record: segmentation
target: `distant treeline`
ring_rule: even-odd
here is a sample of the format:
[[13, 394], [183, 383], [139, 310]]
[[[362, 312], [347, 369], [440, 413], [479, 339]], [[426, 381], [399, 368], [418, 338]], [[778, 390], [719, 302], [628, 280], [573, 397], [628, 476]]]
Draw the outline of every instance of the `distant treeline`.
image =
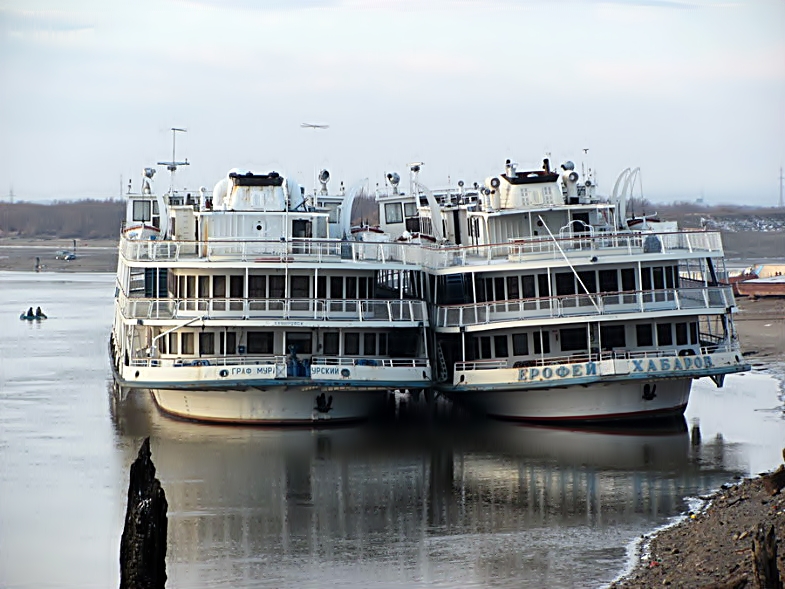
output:
[[9, 237], [44, 238], [68, 238], [91, 239], [117, 238], [125, 212], [125, 203], [120, 201], [81, 200], [74, 202], [59, 202], [52, 204], [39, 204], [27, 202], [9, 203], [0, 203], [0, 236]]
[[[82, 200], [74, 202], [57, 202], [53, 204], [41, 204], [26, 202], [9, 203], [0, 201], [0, 237], [87, 239], [113, 239], [118, 237], [121, 225], [125, 215], [125, 202], [115, 200]], [[372, 225], [378, 223], [377, 205], [372, 197], [360, 196], [354, 200], [352, 223], [357, 225], [367, 223]]]
[[[9, 203], [0, 201], [0, 236], [94, 239], [117, 238], [124, 215], [125, 202], [115, 200], [82, 200], [73, 202], [57, 202], [53, 204], [39, 204], [27, 202]], [[731, 205], [719, 205], [711, 206], [690, 202], [656, 203], [639, 199], [632, 199], [627, 206], [628, 215], [640, 216], [657, 214], [661, 219], [677, 221], [682, 227], [699, 227], [701, 218], [709, 215], [735, 216], [754, 215], [785, 219], [785, 210], [771, 207], [767, 208]], [[377, 204], [372, 196], [360, 195], [355, 199], [352, 212], [352, 225], [378, 224]]]

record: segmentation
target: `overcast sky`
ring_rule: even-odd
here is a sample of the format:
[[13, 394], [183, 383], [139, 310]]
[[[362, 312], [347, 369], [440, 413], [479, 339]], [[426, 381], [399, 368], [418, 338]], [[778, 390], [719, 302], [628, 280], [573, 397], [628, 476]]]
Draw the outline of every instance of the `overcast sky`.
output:
[[[781, 0], [712, 1], [704, 0], [464, 0], [132, 0], [0, 0], [0, 199], [35, 200], [115, 197], [131, 178], [137, 190], [141, 168], [171, 158], [171, 126], [189, 129], [177, 137], [177, 159], [187, 158], [191, 166], [178, 173], [178, 185], [211, 187], [233, 167], [288, 173], [310, 189], [316, 170], [326, 167], [349, 187], [364, 178], [376, 185], [387, 171], [405, 172], [408, 162], [423, 161], [422, 181], [433, 187], [480, 180], [501, 171], [506, 158], [534, 167], [548, 152], [557, 163], [567, 159], [595, 168], [601, 193], [610, 193], [615, 178], [623, 168], [640, 166], [643, 195], [651, 200], [694, 200], [702, 195], [708, 203], [778, 204], [778, 172], [785, 163], [785, 2]], [[329, 124], [329, 129], [313, 131], [299, 127], [304, 122]], [[158, 188], [168, 187], [168, 173], [160, 169]]]

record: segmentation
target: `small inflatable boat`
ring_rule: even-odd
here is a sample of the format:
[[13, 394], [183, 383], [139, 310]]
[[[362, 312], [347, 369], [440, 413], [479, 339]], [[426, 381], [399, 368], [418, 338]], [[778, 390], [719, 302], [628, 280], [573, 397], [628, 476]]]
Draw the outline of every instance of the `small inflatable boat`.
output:
[[38, 321], [48, 319], [47, 315], [43, 314], [44, 313], [39, 314], [35, 314], [22, 313], [20, 316], [20, 320], [34, 321]]

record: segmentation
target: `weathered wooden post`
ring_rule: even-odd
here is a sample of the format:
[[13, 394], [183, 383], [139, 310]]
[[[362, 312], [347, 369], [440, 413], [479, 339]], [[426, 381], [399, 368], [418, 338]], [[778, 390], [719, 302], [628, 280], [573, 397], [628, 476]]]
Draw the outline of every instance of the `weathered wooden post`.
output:
[[783, 585], [779, 572], [777, 562], [777, 545], [774, 527], [772, 524], [762, 524], [758, 525], [757, 531], [752, 541], [754, 571], [758, 584], [761, 589], [783, 589]]
[[155, 475], [155, 467], [151, 459], [150, 442], [149, 437], [144, 440], [135, 462], [131, 465], [126, 516], [120, 550], [120, 589], [163, 589], [166, 581], [165, 561], [167, 546], [167, 514], [168, 506], [163, 488]]

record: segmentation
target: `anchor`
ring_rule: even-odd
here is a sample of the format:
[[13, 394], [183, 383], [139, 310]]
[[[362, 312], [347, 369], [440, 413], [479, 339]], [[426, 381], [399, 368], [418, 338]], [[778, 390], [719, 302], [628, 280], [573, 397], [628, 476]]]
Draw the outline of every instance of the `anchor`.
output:
[[328, 413], [332, 408], [332, 404], [333, 398], [331, 394], [326, 400], [324, 392], [319, 395], [317, 395], [315, 399], [316, 403], [315, 410], [321, 413]]

